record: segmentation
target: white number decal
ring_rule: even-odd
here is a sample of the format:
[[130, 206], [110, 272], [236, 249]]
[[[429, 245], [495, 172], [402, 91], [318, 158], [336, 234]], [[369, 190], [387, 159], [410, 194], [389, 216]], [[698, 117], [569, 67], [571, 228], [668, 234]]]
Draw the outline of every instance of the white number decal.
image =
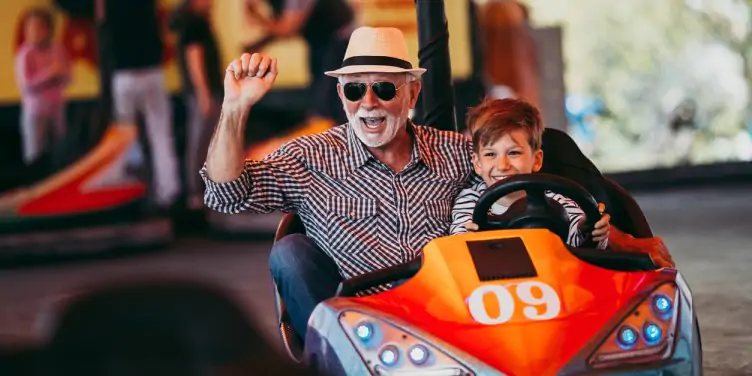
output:
[[[518, 284], [516, 291], [517, 295], [522, 302], [528, 304], [523, 310], [524, 315], [531, 320], [546, 320], [551, 319], [559, 315], [561, 308], [561, 302], [556, 292], [551, 286], [539, 281], [531, 281]], [[540, 298], [533, 296], [533, 288], [537, 288], [542, 293]], [[545, 311], [540, 315], [536, 306], [545, 305]]]
[[[477, 322], [488, 325], [495, 325], [503, 323], [511, 319], [514, 312], [514, 299], [511, 294], [504, 286], [498, 285], [484, 285], [475, 290], [470, 296], [468, 302], [470, 313]], [[495, 318], [490, 317], [487, 309], [484, 303], [484, 296], [488, 293], [493, 293], [496, 297], [499, 303], [499, 315]]]
[[[487, 325], [499, 325], [512, 319], [515, 309], [515, 299], [507, 288], [502, 285], [483, 285], [472, 292], [467, 301], [470, 314], [477, 322]], [[561, 310], [561, 303], [557, 293], [550, 285], [537, 281], [529, 281], [518, 284], [515, 291], [518, 299], [528, 305], [523, 308], [523, 313], [529, 320], [548, 320], [557, 317]], [[484, 302], [484, 296], [491, 292], [497, 299], [499, 306], [499, 314], [495, 317], [491, 317]], [[539, 313], [537, 306], [545, 306], [544, 313]], [[534, 295], [533, 290], [538, 290]]]

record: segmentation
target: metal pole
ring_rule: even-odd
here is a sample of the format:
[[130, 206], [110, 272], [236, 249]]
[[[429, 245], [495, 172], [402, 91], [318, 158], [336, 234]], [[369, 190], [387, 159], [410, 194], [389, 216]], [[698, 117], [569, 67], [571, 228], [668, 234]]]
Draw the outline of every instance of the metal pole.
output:
[[109, 27], [106, 17], [106, 0], [96, 0], [95, 5], [95, 11], [94, 24], [96, 28], [98, 57], [99, 77], [100, 91], [99, 95], [100, 111], [100, 125], [106, 128], [112, 120], [112, 91], [111, 86], [112, 70], [111, 45], [109, 42]]
[[441, 130], [457, 131], [454, 88], [453, 84], [449, 48], [449, 39], [448, 26], [445, 11], [444, 0], [415, 0], [417, 17], [419, 52], [419, 67], [427, 69], [422, 80], [422, 92], [417, 104], [414, 118], [416, 123], [437, 128]]

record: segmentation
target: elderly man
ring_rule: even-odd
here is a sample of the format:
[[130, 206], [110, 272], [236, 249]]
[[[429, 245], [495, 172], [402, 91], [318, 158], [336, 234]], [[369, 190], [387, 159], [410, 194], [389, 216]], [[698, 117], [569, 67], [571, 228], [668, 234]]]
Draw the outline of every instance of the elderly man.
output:
[[353, 33], [341, 69], [326, 73], [339, 79], [338, 91], [349, 121], [328, 131], [291, 141], [261, 161], [244, 161], [243, 127], [251, 107], [261, 99], [274, 83], [277, 73], [277, 60], [259, 54], [245, 55], [231, 63], [225, 78], [225, 94], [222, 118], [210, 144], [205, 169], [201, 171], [207, 185], [205, 200], [209, 208], [228, 213], [250, 211], [266, 213], [278, 210], [298, 212], [306, 228], [307, 236], [291, 235], [276, 243], [270, 257], [271, 272], [296, 330], [304, 336], [309, 316], [317, 303], [333, 296], [341, 279], [412, 260], [430, 240], [448, 234], [452, 202], [472, 173], [469, 146], [461, 134], [412, 125], [408, 118], [409, 110], [415, 106], [421, 86], [419, 78], [426, 70], [410, 66], [405, 38], [398, 29], [361, 27]]
[[305, 336], [309, 316], [318, 303], [333, 296], [340, 281], [363, 273], [406, 262], [420, 255], [422, 248], [434, 238], [448, 235], [452, 202], [466, 183], [476, 178], [472, 170], [470, 145], [461, 134], [413, 125], [408, 118], [409, 110], [415, 106], [421, 86], [419, 79], [426, 70], [410, 65], [405, 38], [398, 29], [362, 27], [353, 32], [341, 69], [325, 73], [339, 79], [338, 90], [349, 122], [322, 133], [299, 138], [288, 143], [261, 161], [245, 161], [243, 145], [244, 125], [251, 109], [271, 88], [278, 73], [276, 60], [259, 54], [245, 55], [231, 63], [225, 77], [225, 94], [222, 117], [210, 144], [206, 165], [202, 172], [207, 185], [205, 202], [212, 209], [227, 213], [246, 211], [265, 213], [277, 210], [298, 212], [306, 228], [307, 235], [290, 235], [275, 243], [270, 258], [271, 272], [297, 333]]

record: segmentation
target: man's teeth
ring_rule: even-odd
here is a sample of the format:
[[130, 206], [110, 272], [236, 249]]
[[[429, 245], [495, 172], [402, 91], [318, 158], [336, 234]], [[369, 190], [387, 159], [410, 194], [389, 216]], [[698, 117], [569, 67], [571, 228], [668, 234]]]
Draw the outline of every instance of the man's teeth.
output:
[[375, 127], [381, 124], [385, 119], [384, 117], [362, 117], [361, 119], [366, 126], [371, 127]]

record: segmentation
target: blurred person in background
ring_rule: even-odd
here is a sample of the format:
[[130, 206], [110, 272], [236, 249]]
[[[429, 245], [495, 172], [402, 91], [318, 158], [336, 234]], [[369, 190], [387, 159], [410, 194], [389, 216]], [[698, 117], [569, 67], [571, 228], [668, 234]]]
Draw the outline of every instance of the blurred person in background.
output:
[[[173, 133], [172, 110], [169, 95], [165, 86], [165, 75], [163, 63], [164, 46], [162, 33], [158, 21], [156, 0], [97, 0], [97, 6], [102, 8], [109, 31], [113, 54], [113, 66], [112, 89], [115, 121], [119, 123], [136, 124], [140, 113], [144, 116], [147, 139], [150, 147], [154, 188], [153, 203], [158, 212], [169, 210], [180, 193], [180, 180]], [[141, 160], [139, 147], [136, 151]]]
[[51, 160], [54, 168], [58, 168], [65, 158], [66, 102], [63, 92], [71, 79], [71, 63], [64, 48], [53, 41], [54, 31], [54, 17], [50, 10], [40, 7], [29, 10], [24, 17], [24, 41], [15, 58], [16, 79], [22, 96], [21, 123], [21, 133], [23, 144], [23, 160], [28, 166], [43, 155], [42, 154], [51, 147]]
[[218, 121], [221, 109], [223, 91], [222, 74], [218, 45], [212, 26], [210, 17], [213, 0], [185, 0], [172, 15], [169, 27], [178, 34], [178, 55], [183, 94], [187, 109], [186, 183], [189, 209], [198, 210], [203, 209], [203, 181], [198, 173], [205, 159], [211, 134]]
[[697, 114], [697, 104], [695, 100], [691, 98], [685, 98], [675, 107], [670, 115], [669, 124], [672, 135], [670, 139], [673, 143], [672, 147], [677, 159], [678, 165], [690, 165], [696, 134], [698, 133]]
[[514, 0], [493, 0], [479, 4], [477, 11], [486, 69], [485, 70], [489, 95], [494, 98], [499, 99], [511, 97], [523, 99], [540, 108], [539, 68], [536, 43], [531, 30], [529, 8], [521, 2]]
[[246, 312], [235, 298], [222, 289], [201, 282], [173, 280], [143, 280], [139, 281], [124, 281], [82, 289], [80, 293], [63, 302], [58, 312], [52, 312], [46, 324], [50, 339], [42, 354], [38, 375], [51, 376], [156, 376], [169, 375], [192, 376], [278, 375], [293, 376], [315, 375], [282, 355], [263, 335], [261, 323], [251, 312]]
[[257, 23], [273, 37], [279, 39], [301, 35], [308, 45], [309, 72], [311, 80], [312, 116], [332, 119], [337, 124], [346, 123], [347, 119], [336, 91], [337, 81], [321, 73], [338, 69], [344, 57], [345, 51], [349, 42], [349, 38], [355, 27], [355, 15], [352, 7], [347, 0], [267, 0], [273, 11], [273, 19], [268, 19], [261, 15], [258, 9], [259, 0], [245, 0], [247, 21], [252, 24]]

